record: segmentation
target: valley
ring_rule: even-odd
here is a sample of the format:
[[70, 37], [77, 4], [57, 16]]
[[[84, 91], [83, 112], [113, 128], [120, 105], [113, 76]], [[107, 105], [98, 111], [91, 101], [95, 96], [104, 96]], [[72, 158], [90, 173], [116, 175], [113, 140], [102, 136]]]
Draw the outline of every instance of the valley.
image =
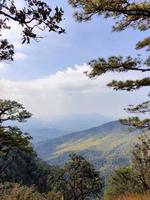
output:
[[130, 161], [130, 152], [132, 148], [136, 142], [139, 134], [139, 132], [135, 130], [123, 125], [118, 121], [113, 121], [96, 127], [82, 131], [76, 132], [59, 137], [54, 139], [50, 139], [36, 144], [36, 150], [39, 157], [43, 159], [47, 162], [52, 165], [63, 165], [67, 161], [69, 154], [76, 153], [80, 154], [90, 161], [95, 167], [104, 173], [107, 174], [114, 169], [124, 165], [128, 165]]

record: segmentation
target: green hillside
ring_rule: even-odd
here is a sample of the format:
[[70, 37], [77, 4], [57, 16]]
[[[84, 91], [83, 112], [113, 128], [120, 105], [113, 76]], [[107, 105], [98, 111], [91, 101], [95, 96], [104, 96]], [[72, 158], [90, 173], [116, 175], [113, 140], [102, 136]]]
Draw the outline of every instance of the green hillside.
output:
[[56, 164], [60, 165], [64, 163], [68, 158], [68, 154], [75, 152], [80, 154], [84, 156], [98, 168], [106, 174], [111, 170], [119, 166], [125, 165], [129, 163], [130, 157], [130, 152], [132, 147], [137, 140], [139, 133], [136, 131], [130, 129], [126, 126], [124, 126], [117, 121], [113, 121], [115, 122], [110, 122], [103, 125], [79, 132], [68, 134], [70, 135], [63, 136], [59, 138], [45, 141], [40, 143], [36, 145], [36, 150], [39, 156], [50, 164]]

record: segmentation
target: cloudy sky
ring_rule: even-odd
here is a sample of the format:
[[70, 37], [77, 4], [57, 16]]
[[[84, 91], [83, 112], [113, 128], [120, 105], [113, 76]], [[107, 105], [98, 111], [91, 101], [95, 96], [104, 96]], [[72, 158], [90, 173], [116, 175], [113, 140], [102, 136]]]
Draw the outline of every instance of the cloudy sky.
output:
[[[15, 45], [16, 51], [14, 62], [0, 63], [0, 98], [14, 99], [22, 103], [33, 113], [35, 117], [45, 120], [48, 120], [62, 116], [77, 114], [99, 114], [108, 116], [112, 116], [118, 118], [127, 114], [123, 111], [124, 107], [135, 102], [138, 103], [144, 99], [147, 92], [146, 90], [141, 90], [133, 93], [121, 92], [115, 92], [105, 86], [108, 82], [115, 78], [123, 80], [130, 78], [136, 78], [132, 73], [126, 74], [109, 74], [101, 77], [95, 80], [91, 80], [83, 73], [89, 69], [89, 67], [86, 63], [92, 59], [100, 56], [123, 55], [135, 55], [140, 52], [134, 51], [134, 47], [137, 41], [143, 38], [147, 34], [138, 32], [130, 29], [121, 33], [112, 33], [111, 28], [113, 21], [109, 20], [105, 20], [95, 17], [92, 21], [84, 23], [77, 23], [72, 16], [73, 11], [71, 7], [68, 5], [66, 0], [48, 0], [48, 3], [53, 6], [58, 5], [62, 6], [65, 12], [64, 20], [62, 25], [66, 30], [66, 34], [62, 35], [58, 35], [54, 33], [43, 33], [44, 38], [39, 42], [32, 41], [31, 45], [21, 45], [21, 38], [18, 26], [14, 23], [11, 31], [5, 32], [5, 36]], [[21, 0], [17, 0], [18, 6], [21, 6]], [[142, 75], [136, 73], [137, 78]]]

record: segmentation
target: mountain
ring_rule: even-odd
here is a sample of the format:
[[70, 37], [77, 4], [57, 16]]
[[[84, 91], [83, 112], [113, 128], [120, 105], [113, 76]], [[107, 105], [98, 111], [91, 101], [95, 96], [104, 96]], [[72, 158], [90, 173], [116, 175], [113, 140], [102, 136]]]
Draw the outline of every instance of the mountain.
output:
[[29, 133], [32, 136], [33, 140], [32, 139], [33, 144], [35, 144], [46, 140], [49, 139], [57, 138], [64, 135], [68, 133], [68, 131], [65, 131], [52, 128], [25, 128], [24, 131]]
[[87, 130], [76, 132], [54, 139], [41, 142], [36, 145], [36, 150], [40, 158], [44, 159], [46, 161], [50, 164], [57, 165], [62, 165], [68, 158], [69, 154], [74, 152], [78, 153], [82, 155], [95, 165], [95, 167], [107, 174], [110, 169], [112, 170], [117, 167], [128, 164], [130, 159], [130, 152], [134, 144], [136, 143], [139, 132], [121, 124], [121, 123], [117, 121], [113, 121]]
[[112, 120], [112, 117], [105, 116], [98, 114], [84, 115], [86, 114], [80, 114], [76, 115], [72, 115], [60, 116], [54, 119], [50, 119], [46, 121], [35, 118], [34, 117], [27, 121], [29, 122], [25, 123], [15, 123], [13, 121], [11, 125], [15, 125], [19, 127], [22, 131], [27, 132], [33, 137], [33, 141], [34, 145], [35, 143], [49, 139], [57, 138], [59, 137], [75, 131], [75, 132], [80, 131], [84, 129], [88, 129], [90, 127], [99, 125], [109, 121]]
[[27, 122], [26, 123], [22, 123], [12, 122], [8, 124], [12, 126], [16, 126], [20, 128], [23, 132], [25, 132], [29, 133], [32, 137], [33, 138], [32, 143], [34, 144], [45, 140], [50, 139], [56, 138], [67, 134], [71, 132], [67, 130], [61, 130], [57, 128], [54, 128], [50, 122], [46, 122], [38, 119], [32, 118]]
[[77, 132], [78, 131], [85, 130], [83, 129], [88, 129], [92, 127], [100, 125], [104, 123], [106, 123], [115, 119], [112, 117], [102, 115], [98, 114], [73, 114], [75, 115], [71, 115], [61, 116], [57, 117], [57, 119], [52, 119], [51, 121], [52, 127], [57, 127], [57, 129], [64, 130], [68, 130]]

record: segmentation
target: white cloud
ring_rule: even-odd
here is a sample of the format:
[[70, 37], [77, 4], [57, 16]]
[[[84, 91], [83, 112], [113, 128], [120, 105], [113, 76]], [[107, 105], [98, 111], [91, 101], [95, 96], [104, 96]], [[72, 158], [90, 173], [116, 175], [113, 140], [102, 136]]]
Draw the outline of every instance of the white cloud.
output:
[[27, 58], [26, 54], [22, 53], [23, 52], [19, 52], [14, 55], [14, 60], [25, 60]]
[[2, 62], [0, 64], [0, 70], [5, 68], [6, 65]]
[[[56, 117], [60, 115], [77, 114], [84, 113], [82, 114], [98, 113], [111, 116], [115, 116], [117, 117], [123, 115], [123, 108], [127, 105], [134, 102], [138, 95], [138, 100], [142, 99], [144, 95], [139, 98], [138, 94], [134, 93], [130, 93], [122, 92], [115, 92], [109, 89], [105, 86], [108, 81], [112, 80], [112, 73], [95, 80], [91, 80], [83, 73], [90, 68], [85, 64], [81, 66], [76, 65], [74, 68], [68, 68], [64, 71], [58, 71], [56, 74], [40, 79], [28, 81], [19, 81], [17, 82], [4, 79], [0, 80], [0, 98], [7, 98], [16, 100], [24, 104], [29, 111], [33, 113], [37, 117], [43, 119], [49, 120]], [[120, 75], [122, 80], [127, 78], [126, 76]]]

